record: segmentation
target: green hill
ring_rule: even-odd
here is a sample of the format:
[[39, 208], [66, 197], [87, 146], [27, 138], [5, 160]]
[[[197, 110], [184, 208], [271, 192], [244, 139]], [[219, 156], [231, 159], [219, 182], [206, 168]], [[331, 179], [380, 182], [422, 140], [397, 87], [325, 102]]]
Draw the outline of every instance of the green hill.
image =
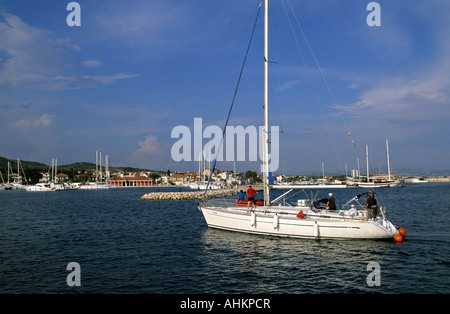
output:
[[78, 162], [74, 163], [65, 165], [58, 165], [58, 171], [71, 170], [77, 171], [90, 170], [94, 170], [96, 169], [96, 165], [92, 163], [88, 162]]
[[[58, 172], [71, 171], [76, 171], [95, 170], [97, 166], [93, 163], [87, 162], [76, 162], [71, 164], [61, 165], [57, 165]], [[47, 171], [52, 166], [47, 164], [31, 161], [26, 161], [20, 160], [21, 168], [26, 169], [37, 169], [41, 171]], [[7, 169], [8, 165], [8, 160], [13, 171], [17, 169], [17, 160], [12, 159], [8, 159], [0, 156], [0, 169]], [[152, 171], [152, 170], [130, 167], [108, 167], [112, 170], [133, 171]]]
[[[34, 169], [47, 170], [51, 166], [42, 163], [31, 161], [24, 161], [20, 160], [20, 164], [23, 169]], [[0, 157], [0, 169], [5, 168], [3, 169], [7, 169], [8, 165], [8, 160], [12, 169], [17, 169], [17, 159], [9, 159], [2, 157]]]

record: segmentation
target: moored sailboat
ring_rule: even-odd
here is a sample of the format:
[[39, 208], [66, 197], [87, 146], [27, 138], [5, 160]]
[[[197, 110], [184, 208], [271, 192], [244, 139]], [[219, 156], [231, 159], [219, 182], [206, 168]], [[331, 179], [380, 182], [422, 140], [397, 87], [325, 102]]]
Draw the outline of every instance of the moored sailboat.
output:
[[[20, 175], [20, 161], [18, 158], [17, 163], [17, 175], [13, 173], [12, 168], [9, 161], [8, 162], [8, 166], [7, 173], [8, 171], [7, 178], [7, 182], [4, 186], [4, 190], [8, 190], [25, 189], [26, 185], [21, 184], [20, 182], [22, 178]], [[10, 181], [10, 177], [12, 181], [11, 183]]]
[[108, 182], [109, 180], [109, 175], [110, 177], [108, 166], [108, 155], [106, 155], [106, 168], [105, 172], [106, 176], [105, 175], [106, 179], [107, 180], [103, 181], [102, 162], [101, 152], [96, 151], [96, 159], [95, 182], [92, 182], [88, 181], [79, 187], [80, 189], [85, 190], [89, 189], [90, 190], [95, 189], [93, 190], [104, 189], [110, 189], [111, 187]]
[[365, 181], [361, 180], [352, 181], [349, 185], [356, 187], [365, 188], [394, 188], [403, 186], [403, 181], [398, 179], [393, 175], [391, 173], [390, 159], [389, 152], [389, 142], [387, 138], [386, 141], [387, 160], [388, 170], [388, 176], [380, 176], [376, 177], [374, 176], [370, 177], [369, 172], [369, 160], [368, 145], [366, 145], [366, 160], [367, 176]]
[[52, 184], [48, 183], [36, 183], [38, 184], [30, 185], [26, 186], [25, 189], [26, 191], [33, 192], [50, 192], [55, 191], [55, 188], [50, 185]]

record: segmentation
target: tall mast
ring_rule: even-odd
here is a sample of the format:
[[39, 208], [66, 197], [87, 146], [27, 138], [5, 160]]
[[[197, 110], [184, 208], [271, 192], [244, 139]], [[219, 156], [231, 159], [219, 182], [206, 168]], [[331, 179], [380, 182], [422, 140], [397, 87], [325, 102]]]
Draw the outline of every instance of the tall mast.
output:
[[368, 149], [368, 144], [366, 144], [366, 162], [367, 178], [367, 182], [369, 182], [369, 164]]
[[389, 148], [388, 137], [386, 140], [387, 156], [388, 173], [388, 180], [391, 180], [390, 163], [389, 150]]
[[99, 174], [98, 170], [99, 172], [98, 167], [98, 151], [96, 151], [96, 183], [98, 183], [98, 178]]
[[358, 179], [360, 179], [360, 163], [359, 158], [357, 158], [357, 162], [358, 172]]
[[200, 152], [199, 155], [199, 164], [198, 179], [199, 184], [201, 181], [201, 170], [202, 156], [202, 152]]
[[268, 9], [269, 7], [268, 0], [265, 0], [265, 7], [264, 40], [264, 127], [262, 137], [263, 135], [263, 171], [264, 193], [264, 205], [268, 206], [270, 203], [269, 187], [268, 182], [269, 166], [268, 161], [269, 153], [268, 155], [269, 147], [269, 118], [268, 109], [269, 101], [268, 78], [269, 67], [268, 44]]
[[107, 185], [109, 182], [110, 175], [109, 170], [109, 156], [107, 155], [105, 155], [105, 179], [106, 177], [105, 181]]
[[99, 165], [100, 173], [99, 171], [100, 176], [100, 180], [101, 184], [103, 182], [102, 179], [102, 155], [100, 151], [99, 154]]

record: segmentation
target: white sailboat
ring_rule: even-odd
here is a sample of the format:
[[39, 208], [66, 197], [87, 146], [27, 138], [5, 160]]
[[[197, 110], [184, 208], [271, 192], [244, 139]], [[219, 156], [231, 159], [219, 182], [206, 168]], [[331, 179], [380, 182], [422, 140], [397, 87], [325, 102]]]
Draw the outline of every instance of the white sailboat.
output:
[[[40, 182], [40, 183], [29, 185], [28, 184], [25, 188], [26, 191], [33, 192], [51, 192], [56, 190], [52, 182], [48, 183], [44, 183]], [[53, 163], [52, 165], [52, 175], [53, 173]]]
[[[209, 159], [208, 164], [209, 162], [209, 168], [207, 168], [206, 167], [205, 159], [203, 159], [203, 150], [199, 155], [199, 163], [198, 180], [194, 182], [189, 183], [188, 186], [190, 189], [195, 190], [203, 191], [208, 188], [210, 190], [215, 189], [219, 189], [223, 188], [220, 185], [216, 184], [208, 184], [208, 183], [205, 178], [205, 173], [207, 169], [211, 170], [210, 159], [211, 161], [211, 151], [209, 151]], [[203, 175], [203, 180], [202, 178]]]
[[26, 186], [25, 189], [26, 191], [33, 192], [50, 192], [55, 191], [57, 190], [53, 187], [52, 187], [50, 183], [36, 183], [38, 184], [30, 185]]
[[73, 190], [79, 188], [79, 184], [66, 182], [62, 183], [57, 183], [57, 159], [53, 158], [52, 160], [51, 167], [50, 179], [48, 183], [39, 183], [27, 186], [25, 188], [26, 191], [35, 192], [58, 191]]
[[[9, 161], [8, 162], [8, 170], [7, 182], [5, 186], [4, 187], [5, 190], [25, 189], [25, 185], [24, 185], [20, 183], [19, 182], [21, 178], [20, 173], [20, 161], [18, 158], [17, 163], [17, 175], [13, 174], [12, 168]], [[10, 182], [10, 181], [10, 176], [12, 180], [12, 182]]]
[[357, 187], [366, 188], [385, 188], [402, 187], [403, 183], [402, 180], [395, 179], [395, 176], [391, 175], [390, 161], [389, 150], [389, 142], [387, 138], [386, 140], [387, 161], [388, 167], [388, 173], [387, 177], [383, 177], [379, 178], [375, 177], [370, 177], [369, 172], [369, 160], [368, 145], [366, 145], [366, 164], [367, 174], [366, 181], [357, 181], [351, 183]]
[[106, 155], [106, 170], [105, 172], [106, 176], [106, 180], [107, 181], [103, 182], [102, 163], [102, 159], [101, 152], [96, 151], [96, 181], [94, 182], [89, 182], [89, 181], [82, 185], [81, 185], [80, 189], [86, 190], [87, 189], [109, 189], [112, 187], [108, 184], [109, 178], [108, 159], [108, 155]]
[[2, 180], [2, 183], [0, 183], [0, 190], [4, 190], [5, 188], [5, 184], [2, 173], [0, 170], [0, 176]]
[[76, 190], [80, 188], [81, 184], [77, 183], [69, 182], [58, 182], [57, 175], [58, 174], [57, 169], [57, 165], [58, 163], [56, 158], [52, 158], [51, 172], [51, 176], [50, 187], [58, 191]]
[[[386, 217], [386, 207], [379, 207], [377, 216], [371, 218], [365, 209], [365, 205], [358, 202], [363, 194], [355, 196], [340, 209], [331, 211], [319, 206], [317, 201], [302, 199], [291, 205], [287, 200], [287, 196], [296, 189], [303, 189], [314, 190], [322, 187], [311, 185], [286, 187], [274, 185], [272, 188], [284, 189], [288, 188], [289, 190], [274, 200], [270, 200], [270, 193], [268, 181], [269, 168], [268, 161], [269, 143], [268, 132], [269, 128], [268, 109], [268, 69], [269, 65], [268, 48], [268, 0], [265, 0], [264, 29], [264, 116], [263, 143], [263, 167], [264, 199], [262, 206], [251, 207], [249, 212], [246, 207], [238, 207], [234, 205], [234, 200], [204, 199], [199, 202], [198, 208], [202, 213], [208, 226], [214, 228], [247, 233], [285, 237], [327, 239], [393, 239], [399, 239], [399, 231]], [[356, 207], [356, 211], [351, 206], [352, 202]]]

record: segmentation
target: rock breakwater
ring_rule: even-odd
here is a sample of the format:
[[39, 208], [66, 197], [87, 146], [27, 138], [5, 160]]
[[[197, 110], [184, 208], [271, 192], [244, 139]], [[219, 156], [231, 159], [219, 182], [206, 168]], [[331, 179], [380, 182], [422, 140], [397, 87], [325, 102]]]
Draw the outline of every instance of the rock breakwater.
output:
[[[201, 199], [204, 195], [204, 191], [193, 191], [191, 192], [152, 192], [141, 196], [141, 199], [146, 200], [188, 200]], [[238, 194], [238, 191], [234, 189], [222, 189], [220, 190], [211, 190], [206, 193], [206, 198], [216, 198], [233, 196]]]

